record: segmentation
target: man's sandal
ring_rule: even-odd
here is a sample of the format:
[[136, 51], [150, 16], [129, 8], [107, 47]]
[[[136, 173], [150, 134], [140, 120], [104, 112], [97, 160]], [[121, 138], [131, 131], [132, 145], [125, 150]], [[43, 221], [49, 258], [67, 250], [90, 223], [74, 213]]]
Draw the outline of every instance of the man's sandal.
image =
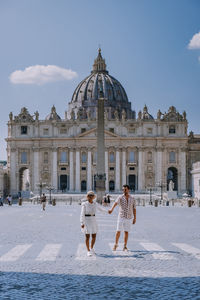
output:
[[117, 251], [116, 250], [118, 246], [118, 244], [114, 244], [113, 251]]
[[123, 251], [128, 251], [128, 250], [127, 246], [124, 245]]

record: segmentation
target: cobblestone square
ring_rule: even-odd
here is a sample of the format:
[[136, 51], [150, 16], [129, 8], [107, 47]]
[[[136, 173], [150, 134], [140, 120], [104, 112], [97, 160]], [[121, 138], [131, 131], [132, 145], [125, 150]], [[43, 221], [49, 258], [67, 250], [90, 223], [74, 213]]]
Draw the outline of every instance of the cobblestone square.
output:
[[145, 207], [137, 207], [137, 223], [133, 226], [128, 243], [129, 253], [122, 252], [123, 236], [121, 236], [119, 250], [115, 252], [112, 251], [115, 233], [117, 217], [117, 210], [111, 215], [98, 213], [97, 217], [99, 228], [96, 244], [96, 256], [88, 257], [84, 243], [84, 236], [81, 232], [79, 219], [81, 206], [76, 204], [68, 205], [59, 203], [55, 207], [47, 205], [46, 211], [41, 211], [41, 205], [25, 204], [21, 207], [16, 205], [10, 206], [4, 205], [0, 210], [0, 299], [146, 299], [200, 299], [200, 235], [199, 230], [200, 210], [196, 207], [166, 207], [162, 206], [156, 207], [149, 206]]

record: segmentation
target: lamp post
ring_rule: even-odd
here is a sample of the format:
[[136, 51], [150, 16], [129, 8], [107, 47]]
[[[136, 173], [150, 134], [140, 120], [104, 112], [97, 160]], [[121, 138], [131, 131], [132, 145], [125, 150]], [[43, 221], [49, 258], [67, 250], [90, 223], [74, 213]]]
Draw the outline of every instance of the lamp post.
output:
[[166, 183], [161, 181], [160, 180], [157, 184], [156, 182], [156, 186], [160, 188], [161, 190], [160, 189], [161, 195], [161, 200], [163, 200], [163, 191], [165, 186], [166, 188]]
[[47, 186], [46, 185], [46, 183], [41, 181], [43, 180], [41, 178], [39, 182], [37, 185], [39, 187], [39, 191], [40, 197], [41, 198], [43, 187]]
[[50, 185], [51, 186], [47, 186], [46, 188], [49, 192], [50, 197], [49, 202], [51, 205], [51, 193], [54, 189], [54, 187]]
[[150, 185], [151, 186], [147, 186], [147, 190], [149, 190], [149, 195], [150, 199], [149, 204], [152, 205], [153, 204], [152, 199], [152, 186]]

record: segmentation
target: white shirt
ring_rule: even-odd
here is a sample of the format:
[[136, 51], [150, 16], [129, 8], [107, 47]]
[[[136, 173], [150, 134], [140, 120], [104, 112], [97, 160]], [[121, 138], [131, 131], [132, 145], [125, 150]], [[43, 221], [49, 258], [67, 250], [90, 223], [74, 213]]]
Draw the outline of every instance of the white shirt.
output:
[[[91, 204], [89, 201], [86, 201], [82, 203], [81, 213], [80, 217], [80, 221], [81, 225], [85, 224], [85, 215], [89, 215], [94, 216], [96, 213], [96, 209], [97, 209], [103, 212], [106, 212], [106, 210], [102, 208], [100, 204], [99, 204], [95, 201], [94, 200]], [[91, 218], [90, 216], [89, 218]]]

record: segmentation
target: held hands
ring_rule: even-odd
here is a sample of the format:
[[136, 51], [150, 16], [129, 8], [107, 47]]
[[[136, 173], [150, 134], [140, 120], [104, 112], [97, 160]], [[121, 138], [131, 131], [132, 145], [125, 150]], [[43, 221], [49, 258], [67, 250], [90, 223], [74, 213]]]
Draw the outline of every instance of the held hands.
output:
[[134, 217], [132, 225], [133, 224], [137, 223], [136, 222], [136, 217], [135, 219]]
[[107, 213], [111, 214], [112, 213], [112, 209], [111, 209], [107, 211], [109, 212]]
[[84, 224], [80, 226], [82, 227], [80, 228], [84, 228]]

